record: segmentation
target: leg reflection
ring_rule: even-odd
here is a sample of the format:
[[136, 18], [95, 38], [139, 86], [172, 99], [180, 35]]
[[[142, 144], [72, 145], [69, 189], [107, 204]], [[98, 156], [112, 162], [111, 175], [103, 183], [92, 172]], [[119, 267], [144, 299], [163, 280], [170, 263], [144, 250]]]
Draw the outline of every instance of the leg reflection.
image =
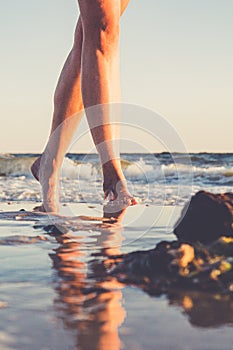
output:
[[[123, 323], [125, 316], [125, 312], [121, 302], [122, 298], [121, 288], [121, 284], [113, 278], [107, 278], [93, 268], [96, 262], [120, 253], [119, 249], [122, 239], [121, 233], [122, 229], [118, 220], [115, 224], [107, 225], [99, 225], [98, 229], [100, 233], [89, 254], [85, 241], [85, 235], [88, 239], [92, 238], [88, 232], [84, 232], [84, 235], [69, 232], [59, 236], [55, 236], [59, 245], [50, 256], [53, 262], [53, 266], [56, 271], [55, 280], [55, 288], [57, 295], [55, 302], [55, 306], [58, 318], [63, 320], [65, 328], [72, 331], [77, 339], [76, 344], [76, 349], [85, 350], [95, 349], [102, 350], [117, 350], [121, 348], [121, 344], [118, 332], [119, 326]], [[94, 251], [95, 246], [101, 248]], [[121, 211], [121, 218], [124, 216]]]

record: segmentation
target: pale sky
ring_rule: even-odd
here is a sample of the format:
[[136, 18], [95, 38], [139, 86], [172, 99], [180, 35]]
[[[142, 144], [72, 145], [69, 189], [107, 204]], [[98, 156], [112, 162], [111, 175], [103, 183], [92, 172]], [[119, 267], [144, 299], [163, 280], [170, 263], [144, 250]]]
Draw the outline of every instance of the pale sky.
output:
[[[122, 98], [123, 102], [137, 105], [161, 113], [176, 129], [189, 152], [208, 151], [233, 152], [232, 136], [233, 124], [233, 0], [132, 0], [121, 21], [121, 64]], [[79, 13], [76, 1], [58, 0], [12, 0], [0, 1], [1, 44], [0, 89], [1, 102], [0, 107], [1, 124], [0, 133], [0, 152], [41, 152], [46, 141], [51, 123], [53, 92], [64, 61], [71, 47], [76, 20]], [[84, 152], [88, 150], [81, 141], [74, 150]], [[149, 121], [145, 116], [145, 128], [150, 129]], [[155, 144], [154, 151], [162, 151], [161, 147]], [[127, 145], [123, 151], [133, 151]], [[126, 115], [124, 122], [128, 122]]]

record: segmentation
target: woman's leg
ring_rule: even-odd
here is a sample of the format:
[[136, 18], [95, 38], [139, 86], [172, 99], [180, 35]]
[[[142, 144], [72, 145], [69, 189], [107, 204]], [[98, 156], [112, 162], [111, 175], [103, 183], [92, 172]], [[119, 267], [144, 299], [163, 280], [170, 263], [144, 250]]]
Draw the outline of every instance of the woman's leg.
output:
[[[114, 148], [114, 143], [118, 142], [114, 123], [119, 116], [114, 114], [119, 112], [116, 105], [111, 105], [111, 103], [120, 101], [119, 66], [119, 25], [121, 10], [121, 5], [120, 0], [78, 0], [79, 2], [83, 31], [82, 62], [82, 79], [81, 81], [83, 101], [89, 125], [95, 145], [99, 154], [102, 166], [104, 179], [104, 189], [105, 197], [116, 199], [119, 205], [126, 205], [136, 204], [136, 201], [128, 192], [125, 179], [122, 171], [119, 154]], [[111, 118], [112, 109], [114, 121]]]
[[[79, 18], [75, 31], [74, 42], [72, 49], [68, 56], [60, 75], [54, 95], [54, 111], [50, 135], [52, 138], [54, 133], [60, 126], [60, 138], [57, 139], [58, 145], [58, 150], [64, 149], [61, 154], [66, 153], [67, 149], [76, 129], [76, 125], [81, 119], [77, 117], [69, 118], [76, 115], [83, 110], [82, 96], [81, 91], [81, 56], [83, 35], [81, 19]], [[32, 172], [36, 179], [39, 180], [39, 169], [41, 158], [39, 157], [32, 166]], [[70, 124], [70, 129], [65, 128], [62, 134], [62, 124], [70, 118], [69, 124]], [[56, 158], [63, 160], [63, 156], [57, 153]], [[59, 147], [60, 142], [63, 147]]]
[[60, 169], [65, 155], [76, 130], [82, 116], [83, 107], [81, 89], [81, 58], [83, 35], [81, 19], [79, 18], [75, 31], [74, 42], [72, 49], [65, 63], [58, 81], [54, 97], [54, 110], [52, 123], [50, 137], [43, 153], [33, 164], [31, 168], [32, 173], [36, 179], [40, 181], [42, 189], [43, 205], [35, 209], [42, 211], [55, 212], [59, 212], [59, 183]]
[[[37, 209], [44, 211], [49, 211], [58, 212], [58, 198], [59, 178], [60, 170], [65, 154], [74, 134], [82, 115], [83, 105], [81, 90], [81, 58], [83, 38], [83, 30], [81, 21], [79, 18], [75, 33], [74, 44], [61, 73], [55, 93], [54, 102], [54, 112], [50, 138], [48, 143], [41, 157], [36, 160], [32, 166], [32, 172], [35, 178], [40, 181], [42, 187], [43, 201], [43, 205]], [[129, 2], [129, 0], [122, 0], [120, 12], [123, 13]], [[91, 83], [90, 88], [91, 89], [93, 85]]]

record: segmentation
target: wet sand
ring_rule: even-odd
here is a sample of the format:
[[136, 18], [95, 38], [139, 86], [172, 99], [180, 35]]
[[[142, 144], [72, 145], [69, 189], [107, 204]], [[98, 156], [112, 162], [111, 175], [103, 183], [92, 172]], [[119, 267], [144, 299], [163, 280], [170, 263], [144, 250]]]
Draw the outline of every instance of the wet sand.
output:
[[95, 263], [120, 253], [152, 248], [162, 240], [173, 240], [172, 227], [180, 212], [180, 208], [166, 207], [138, 206], [128, 208], [121, 218], [122, 223], [104, 224], [97, 220], [83, 220], [76, 217], [82, 215], [96, 217], [102, 217], [102, 207], [84, 204], [68, 205], [62, 208], [62, 214], [71, 216], [60, 218], [35, 215], [17, 215], [16, 211], [22, 209], [31, 210], [34, 204], [0, 204], [0, 349], [45, 350], [49, 349], [109, 350], [125, 349], [130, 350], [174, 349], [181, 350], [229, 350], [233, 348], [232, 326], [233, 322], [233, 303], [231, 299], [217, 295], [184, 290], [176, 290], [168, 295], [148, 295], [139, 288], [124, 285], [115, 279], [110, 277], [103, 279], [100, 273], [94, 269]]

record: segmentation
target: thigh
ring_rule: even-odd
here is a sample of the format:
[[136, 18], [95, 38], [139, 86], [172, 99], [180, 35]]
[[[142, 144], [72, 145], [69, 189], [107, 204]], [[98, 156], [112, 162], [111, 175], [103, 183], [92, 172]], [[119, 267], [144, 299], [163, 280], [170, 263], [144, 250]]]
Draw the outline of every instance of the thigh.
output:
[[123, 2], [125, 7], [127, 6], [126, 2], [128, 1], [126, 0], [78, 0], [80, 11], [81, 16], [83, 24], [86, 22], [92, 23], [95, 22], [95, 23], [101, 20], [103, 20], [108, 21], [114, 19], [112, 18], [118, 19], [120, 18], [121, 12], [121, 2]]

